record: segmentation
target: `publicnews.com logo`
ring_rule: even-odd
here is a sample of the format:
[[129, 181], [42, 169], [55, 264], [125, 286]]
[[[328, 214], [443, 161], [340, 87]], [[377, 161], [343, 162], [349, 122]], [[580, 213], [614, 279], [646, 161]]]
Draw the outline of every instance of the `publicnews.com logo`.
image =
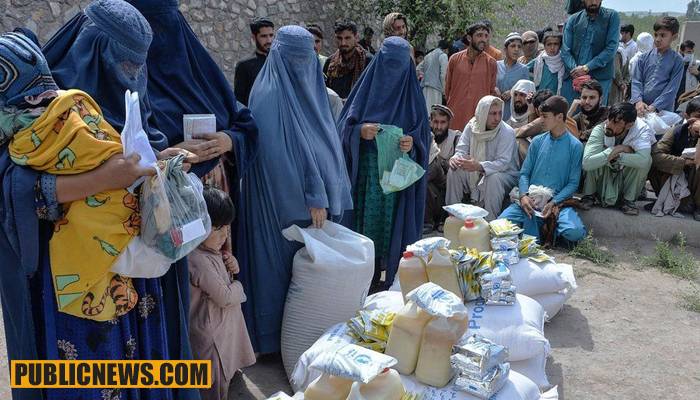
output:
[[169, 360], [12, 360], [10, 371], [10, 388], [169, 388], [194, 388], [205, 389], [212, 387], [211, 376], [211, 360], [201, 360], [175, 361]]

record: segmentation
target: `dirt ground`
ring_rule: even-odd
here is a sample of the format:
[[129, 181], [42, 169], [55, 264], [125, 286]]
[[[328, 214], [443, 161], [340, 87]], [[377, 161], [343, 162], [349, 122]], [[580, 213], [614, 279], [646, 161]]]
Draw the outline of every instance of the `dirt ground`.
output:
[[[547, 364], [547, 374], [551, 384], [558, 386], [560, 400], [596, 400], [697, 399], [700, 391], [700, 314], [684, 310], [680, 305], [680, 294], [690, 289], [690, 283], [653, 269], [641, 267], [641, 256], [650, 254], [654, 243], [646, 241], [599, 240], [617, 255], [614, 267], [599, 267], [587, 261], [572, 258], [562, 251], [553, 252], [559, 262], [573, 264], [579, 288], [561, 312], [545, 326], [545, 336], [550, 340], [552, 351]], [[279, 357], [267, 357], [235, 378], [229, 393], [229, 399], [251, 400], [263, 399], [281, 389], [291, 394]], [[691, 249], [697, 260], [700, 260], [700, 249]]]
[[[640, 256], [650, 253], [653, 243], [642, 241], [601, 240], [601, 244], [608, 246], [618, 256], [615, 267], [598, 267], [587, 261], [571, 258], [562, 252], [554, 252], [558, 262], [573, 263], [579, 288], [561, 312], [545, 328], [545, 334], [552, 346], [552, 352], [548, 360], [547, 371], [551, 383], [559, 388], [560, 399], [568, 400], [607, 399], [677, 399], [696, 399], [700, 390], [700, 314], [684, 310], [680, 305], [679, 295], [690, 288], [690, 283], [653, 269], [641, 267]], [[230, 389], [229, 398], [238, 400], [263, 399], [280, 390], [291, 393], [279, 356], [268, 356], [260, 359], [257, 364], [235, 377]], [[9, 383], [3, 331], [0, 338], [0, 399], [9, 399]], [[700, 249], [691, 249], [692, 253], [700, 260]]]

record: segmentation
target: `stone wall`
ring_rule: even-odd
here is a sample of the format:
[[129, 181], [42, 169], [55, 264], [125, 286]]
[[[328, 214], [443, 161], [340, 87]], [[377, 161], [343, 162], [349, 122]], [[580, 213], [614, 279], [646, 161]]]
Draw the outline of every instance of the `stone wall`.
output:
[[[318, 23], [325, 31], [324, 54], [328, 54], [334, 51], [333, 24], [338, 17], [350, 17], [358, 23], [360, 30], [369, 25], [375, 29], [375, 40], [380, 40], [381, 20], [356, 9], [348, 9], [345, 2], [341, 0], [182, 0], [180, 4], [180, 9], [201, 41], [210, 51], [213, 57], [232, 82], [235, 63], [252, 55], [254, 50], [248, 24], [251, 19], [257, 16], [269, 16], [277, 25]], [[60, 27], [88, 4], [90, 0], [0, 0], [0, 10], [2, 14], [0, 21], [0, 27], [4, 32], [18, 26], [24, 26], [36, 32], [42, 43], [46, 42]], [[549, 21], [554, 18], [560, 20], [565, 17], [563, 0], [541, 0], [546, 3], [549, 14], [544, 21], [539, 7], [528, 7], [517, 12], [528, 25], [539, 28], [551, 24], [555, 25], [557, 21]]]

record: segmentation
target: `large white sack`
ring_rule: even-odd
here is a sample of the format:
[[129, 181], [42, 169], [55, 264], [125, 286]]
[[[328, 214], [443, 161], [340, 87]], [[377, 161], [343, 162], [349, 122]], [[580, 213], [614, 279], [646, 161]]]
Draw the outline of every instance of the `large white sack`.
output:
[[373, 310], [377, 309], [389, 312], [398, 312], [404, 307], [404, 300], [401, 291], [393, 291], [385, 291], [374, 293], [366, 298], [363, 308], [367, 310]]
[[541, 305], [534, 300], [521, 294], [517, 294], [515, 303], [511, 306], [485, 305], [482, 299], [467, 304], [469, 311], [468, 318], [469, 318], [467, 335], [479, 334], [498, 344], [508, 347], [509, 353], [509, 361], [527, 360], [541, 354], [547, 354], [550, 348], [549, 342], [543, 334], [544, 320], [544, 311]]
[[531, 297], [541, 294], [556, 293], [565, 289], [576, 289], [576, 282], [571, 265], [567, 264], [548, 263], [540, 265], [525, 258], [520, 260], [517, 264], [510, 266], [512, 280], [517, 289], [518, 293]]
[[286, 300], [281, 332], [281, 353], [285, 370], [289, 378], [299, 357], [329, 328], [335, 324], [349, 320], [362, 307], [374, 273], [374, 246], [371, 240], [340, 225], [327, 221], [322, 229], [307, 228], [302, 229], [295, 225], [284, 230], [283, 234], [288, 240], [302, 242], [305, 246], [296, 253], [293, 260], [292, 277]]
[[544, 309], [546, 314], [546, 321], [549, 321], [560, 312], [566, 302], [571, 296], [573, 292], [573, 289], [565, 289], [558, 293], [554, 293], [535, 295], [532, 296], [532, 299], [536, 300]]
[[321, 375], [319, 371], [314, 369], [310, 369], [310, 366], [316, 358], [325, 352], [332, 352], [349, 343], [353, 343], [353, 339], [348, 335], [349, 329], [346, 323], [339, 323], [334, 326], [325, 333], [307, 350], [300, 356], [291, 375], [288, 374], [291, 386], [294, 391], [305, 391], [308, 385]]
[[[407, 376], [401, 375], [402, 382], [407, 393], [421, 393], [426, 400], [478, 400], [478, 398], [456, 389], [450, 384], [443, 388], [437, 388], [423, 384], [417, 381], [414, 375]], [[540, 392], [536, 384], [524, 376], [511, 370], [509, 376], [509, 378], [505, 385], [491, 400], [540, 400]]]
[[546, 374], [546, 364], [547, 354], [541, 354], [528, 360], [526, 360], [511, 362], [511, 370], [519, 373], [525, 376], [535, 383], [540, 389], [545, 390], [551, 387]]

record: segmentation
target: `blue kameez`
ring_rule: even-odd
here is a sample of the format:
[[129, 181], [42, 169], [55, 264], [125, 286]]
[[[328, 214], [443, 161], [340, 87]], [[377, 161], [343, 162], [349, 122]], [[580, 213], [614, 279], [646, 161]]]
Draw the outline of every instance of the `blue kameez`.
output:
[[[572, 197], [579, 185], [582, 165], [583, 149], [581, 142], [568, 132], [558, 138], [553, 138], [550, 133], [546, 132], [534, 138], [528, 150], [527, 156], [521, 168], [519, 184], [519, 191], [524, 194], [528, 192], [530, 185], [540, 185], [550, 188], [554, 191], [553, 201], [558, 204]], [[571, 242], [577, 242], [585, 236], [586, 230], [576, 211], [571, 208], [563, 208], [558, 216], [556, 236], [561, 237]], [[512, 204], [498, 217], [507, 219], [525, 228], [525, 233], [539, 238], [539, 234], [543, 219], [536, 216], [529, 218], [518, 204]]]

